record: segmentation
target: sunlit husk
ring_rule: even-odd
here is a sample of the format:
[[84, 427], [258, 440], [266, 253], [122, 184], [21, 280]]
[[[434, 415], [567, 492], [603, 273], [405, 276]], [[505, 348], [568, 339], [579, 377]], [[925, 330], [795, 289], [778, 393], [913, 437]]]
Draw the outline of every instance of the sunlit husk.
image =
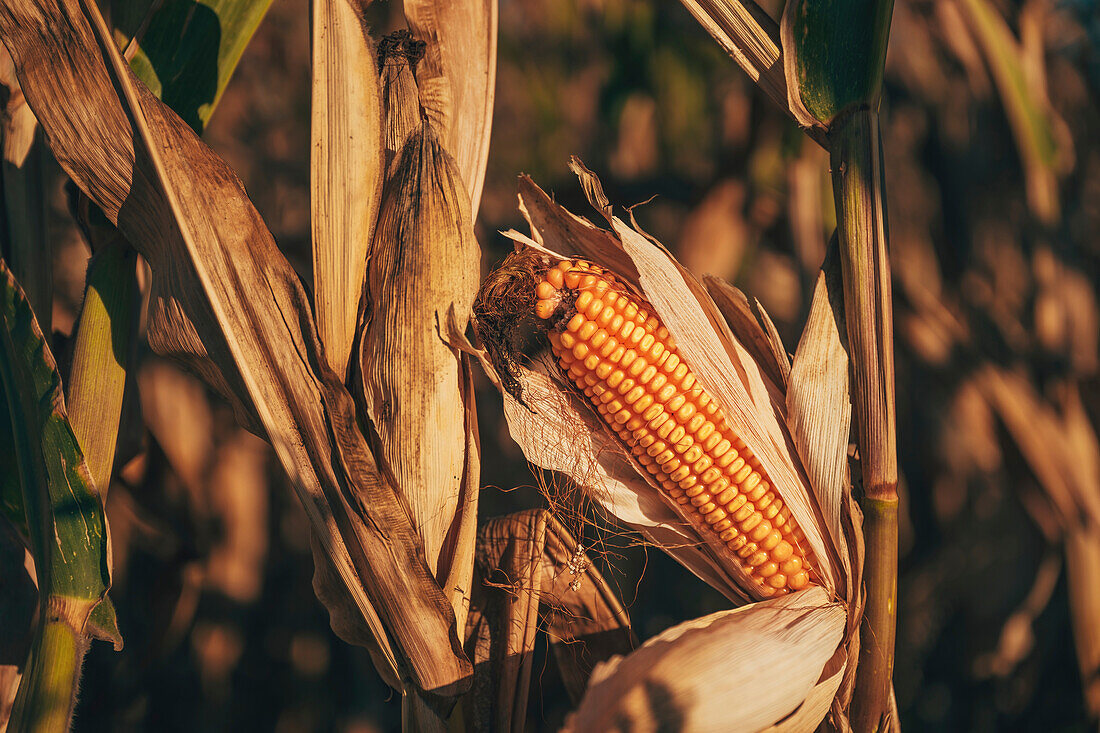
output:
[[723, 611], [679, 625], [647, 641], [638, 651], [596, 668], [583, 701], [565, 727], [573, 733], [584, 733], [614, 729], [755, 732], [779, 723], [779, 730], [813, 731], [824, 717], [845, 663], [835, 655], [845, 630], [846, 609], [819, 587], [729, 611]]
[[411, 66], [424, 54], [424, 44], [415, 40], [405, 31], [386, 36], [379, 45], [379, 61], [383, 112], [384, 116], [383, 139], [388, 169], [408, 138], [419, 128], [422, 116], [416, 81]]
[[370, 418], [376, 430], [383, 457], [409, 507], [424, 544], [429, 566], [437, 571], [441, 549], [455, 517], [466, 466], [467, 411], [460, 352], [445, 341], [452, 323], [461, 332], [469, 318], [480, 268], [480, 252], [471, 227], [466, 192], [452, 157], [444, 150], [433, 127], [425, 122], [405, 143], [386, 188], [368, 271], [370, 306], [360, 348], [363, 389]]

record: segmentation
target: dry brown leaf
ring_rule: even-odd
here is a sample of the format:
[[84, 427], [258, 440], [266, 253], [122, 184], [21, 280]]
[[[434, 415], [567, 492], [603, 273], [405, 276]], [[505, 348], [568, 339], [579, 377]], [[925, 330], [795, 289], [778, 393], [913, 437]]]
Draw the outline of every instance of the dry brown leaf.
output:
[[0, 5], [0, 31], [15, 61], [22, 86], [63, 168], [149, 262], [153, 273], [153, 301], [148, 338], [153, 349], [183, 361], [232, 402], [239, 420], [268, 436], [359, 615], [383, 645], [389, 667], [418, 686], [445, 697], [460, 692], [471, 670], [461, 651], [450, 606], [428, 570], [418, 538], [399, 499], [380, 476], [355, 420], [354, 407], [338, 376], [326, 365], [303, 288], [230, 169], [173, 113], [138, 84], [117, 51], [95, 6], [73, 0], [56, 3], [7, 1]]
[[413, 40], [407, 31], [400, 31], [383, 39], [379, 46], [379, 60], [384, 121], [383, 132], [387, 172], [408, 138], [420, 127], [422, 113], [416, 83], [410, 64], [416, 61], [423, 54], [424, 44]]
[[475, 590], [475, 607], [469, 619], [467, 649], [475, 661], [474, 703], [466, 710], [469, 728], [480, 731], [520, 731], [524, 728], [540, 606], [546, 619], [548, 635], [570, 695], [580, 695], [594, 666], [614, 654], [627, 653], [633, 646], [633, 639], [625, 610], [575, 539], [546, 510], [528, 510], [489, 521], [478, 533], [478, 583]]
[[[599, 667], [591, 679], [585, 698], [564, 729], [576, 733], [612, 730], [689, 730], [695, 732], [755, 732], [781, 721], [805, 703], [820, 717], [781, 729], [812, 732], [825, 714], [821, 699], [839, 673], [826, 667], [836, 652], [844, 633], [846, 612], [839, 603], [830, 603], [825, 590], [815, 587], [800, 592], [682, 623], [651, 639], [634, 653]], [[828, 671], [825, 691], [817, 689], [822, 673]]]
[[382, 139], [381, 93], [376, 72], [374, 47], [362, 16], [369, 3], [350, 0], [312, 0], [312, 77], [310, 170], [314, 299], [317, 327], [330, 366], [341, 378], [345, 376], [354, 338], [368, 252], [380, 204], [385, 167]]
[[589, 558], [582, 545], [554, 516], [547, 513], [541, 592], [547, 632], [566, 689], [574, 703], [579, 703], [589, 679], [597, 664], [619, 654], [628, 654], [637, 644], [628, 616], [618, 597]]
[[422, 106], [440, 131], [445, 147], [454, 156], [469, 194], [471, 217], [477, 217], [487, 161], [495, 91], [498, 0], [453, 0], [441, 3], [430, 0], [404, 0], [404, 12], [413, 34], [427, 44], [426, 55], [418, 66], [416, 74]]
[[683, 4], [696, 19], [781, 110], [790, 111], [778, 24], [761, 7], [751, 0], [682, 0]]
[[765, 330], [757, 311], [744, 293], [724, 280], [712, 276], [703, 278], [706, 288], [725, 320], [732, 333], [738, 338], [774, 384], [780, 385], [785, 391], [790, 370], [790, 363], [784, 348], [777, 349], [774, 334], [774, 327]]
[[473, 233], [466, 193], [454, 161], [443, 148], [433, 126], [425, 121], [403, 147], [385, 192], [369, 268], [370, 312], [363, 331], [359, 355], [368, 412], [377, 432], [382, 456], [399, 490], [411, 509], [413, 522], [423, 540], [429, 567], [436, 572], [441, 549], [456, 514], [466, 461], [466, 417], [459, 352], [445, 341], [452, 320], [460, 332], [468, 322], [480, 271], [480, 250]]
[[851, 420], [851, 405], [849, 391], [849, 362], [843, 339], [844, 329], [843, 290], [838, 259], [833, 249], [819, 274], [809, 315], [793, 361], [786, 398], [788, 425], [811, 486], [817, 494], [818, 504], [847, 579], [846, 599], [854, 601], [854, 585], [860, 581], [852, 578], [851, 565], [841, 515], [844, 495], [850, 492], [847, 459]]

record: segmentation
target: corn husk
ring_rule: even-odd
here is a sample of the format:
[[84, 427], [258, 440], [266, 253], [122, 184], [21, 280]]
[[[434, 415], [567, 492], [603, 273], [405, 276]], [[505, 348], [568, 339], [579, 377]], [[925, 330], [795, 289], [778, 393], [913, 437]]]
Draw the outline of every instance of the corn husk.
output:
[[[412, 520], [422, 538], [429, 567], [438, 573], [452, 566], [449, 556], [441, 565], [439, 557], [454, 523], [463, 487], [472, 477], [476, 487], [476, 467], [468, 463], [468, 426], [472, 412], [472, 393], [467, 384], [468, 365], [460, 351], [446, 341], [452, 329], [461, 333], [469, 319], [480, 266], [480, 250], [472, 231], [466, 194], [453, 159], [443, 148], [433, 127], [426, 122], [405, 142], [387, 185], [372, 252], [368, 276], [370, 302], [359, 351], [366, 410], [377, 433], [382, 458], [411, 511]], [[456, 560], [461, 566], [473, 566], [471, 554]], [[468, 590], [469, 575], [458, 583]]]
[[583, 701], [564, 729], [573, 733], [616, 729], [639, 730], [684, 730], [721, 733], [760, 731], [775, 725], [778, 730], [812, 731], [824, 716], [843, 673], [845, 661], [835, 654], [845, 632], [846, 610], [841, 603], [831, 602], [823, 588], [817, 587], [680, 624], [647, 641], [637, 652], [597, 667]]
[[[801, 527], [820, 565], [821, 597], [840, 603], [840, 630], [826, 659], [837, 653], [842, 662], [820, 681], [823, 662], [811, 673], [806, 695], [815, 684], [828, 682], [829, 695], [819, 690], [801, 714], [813, 708], [815, 719], [799, 729], [813, 729], [832, 705], [838, 721], [844, 718], [844, 706], [833, 701], [847, 693], [855, 666], [846, 662], [858, 650], [859, 586], [862, 565], [859, 512], [851, 498], [847, 467], [850, 414], [847, 359], [838, 320], [841, 292], [835, 267], [820, 275], [809, 322], [792, 365], [772, 323], [758, 303], [753, 309], [743, 294], [715, 279], [708, 280], [709, 291], [645, 233], [614, 216], [597, 178], [574, 158], [573, 166], [594, 208], [612, 226], [609, 232], [562, 209], [527, 179], [520, 179], [520, 207], [531, 225], [532, 235], [506, 232], [517, 244], [555, 260], [578, 255], [607, 268], [648, 300], [676, 340], [682, 357], [726, 412], [728, 425], [749, 445]], [[560, 377], [550, 359], [539, 357], [527, 365], [509, 364], [490, 349], [485, 362], [504, 388], [504, 408], [512, 436], [532, 463], [562, 473], [582, 488], [600, 510], [636, 530], [736, 604], [758, 599], [739, 566], [727, 558], [722, 547], [685, 520], [665, 494], [652, 488], [641, 469], [594, 412]], [[494, 297], [488, 292], [478, 306], [480, 332], [497, 328], [493, 315], [485, 310]], [[770, 725], [803, 703], [801, 697], [766, 723]], [[720, 309], [711, 293], [726, 307]]]
[[488, 155], [496, 77], [497, 0], [453, 0], [443, 3], [426, 0], [404, 0], [404, 13], [414, 36], [427, 44], [425, 57], [417, 67], [416, 74], [422, 105], [439, 132], [445, 147], [454, 157], [469, 196], [472, 222], [478, 212]]
[[407, 140], [420, 126], [422, 115], [418, 89], [412, 67], [424, 54], [425, 43], [413, 39], [408, 31], [400, 31], [386, 37], [380, 42], [378, 51], [383, 114], [384, 118], [383, 137], [387, 170], [389, 169]]

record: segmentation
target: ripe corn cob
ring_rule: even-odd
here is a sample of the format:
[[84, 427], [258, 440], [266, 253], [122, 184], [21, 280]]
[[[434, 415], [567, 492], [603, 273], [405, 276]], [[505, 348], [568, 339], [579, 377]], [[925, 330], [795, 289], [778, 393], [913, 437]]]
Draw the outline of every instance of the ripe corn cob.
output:
[[683, 512], [724, 542], [762, 595], [769, 596], [803, 588], [811, 582], [812, 562], [801, 530], [767, 479], [764, 469], [745, 443], [727, 427], [724, 414], [679, 356], [669, 331], [605, 269], [582, 260], [563, 261], [546, 271], [536, 286], [536, 317], [554, 322], [548, 336], [559, 365], [590, 401], [658, 487], [681, 506]]

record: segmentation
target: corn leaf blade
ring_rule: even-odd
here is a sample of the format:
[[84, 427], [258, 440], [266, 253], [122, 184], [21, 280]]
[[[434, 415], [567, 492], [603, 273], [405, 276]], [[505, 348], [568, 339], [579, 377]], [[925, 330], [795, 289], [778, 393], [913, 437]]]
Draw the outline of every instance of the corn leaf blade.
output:
[[201, 132], [209, 120], [248, 43], [270, 6], [270, 0], [138, 0], [113, 5], [112, 20], [116, 26], [115, 37], [121, 46], [133, 39], [135, 45], [131, 64], [138, 77], [197, 132]]
[[339, 376], [344, 377], [355, 337], [358, 308], [366, 271], [368, 253], [380, 204], [384, 174], [381, 96], [373, 46], [361, 16], [366, 4], [337, 0], [314, 0], [312, 7], [313, 32], [312, 45], [313, 60], [310, 179], [314, 274], [314, 301], [318, 330], [330, 365]]

